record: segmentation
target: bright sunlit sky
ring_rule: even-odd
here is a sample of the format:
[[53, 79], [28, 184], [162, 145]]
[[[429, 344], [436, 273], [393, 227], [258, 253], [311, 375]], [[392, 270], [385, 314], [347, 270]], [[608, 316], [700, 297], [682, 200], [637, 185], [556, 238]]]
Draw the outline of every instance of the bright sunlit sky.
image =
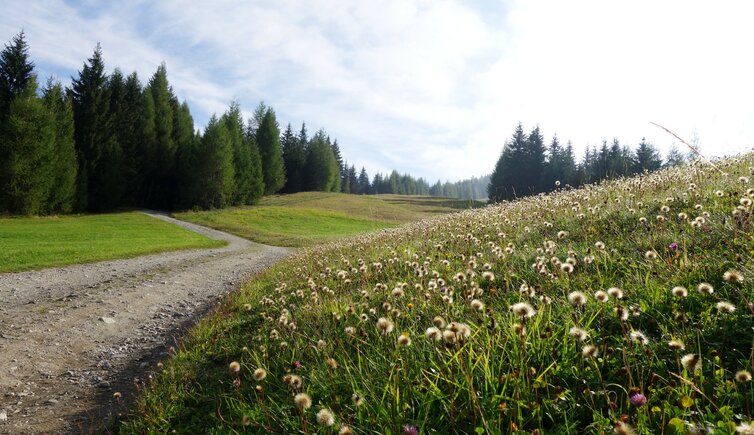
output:
[[7, 42], [23, 28], [41, 81], [53, 74], [67, 86], [100, 41], [108, 71], [118, 67], [127, 74], [135, 70], [145, 83], [162, 61], [166, 63], [169, 80], [179, 98], [188, 102], [198, 128], [202, 128], [213, 113], [223, 113], [230, 101], [237, 98], [248, 116], [260, 100], [275, 108], [282, 130], [289, 121], [297, 131], [305, 120], [311, 134], [322, 126], [339, 141], [345, 159], [370, 172], [396, 170], [429, 179], [456, 180], [491, 172], [502, 148], [520, 120], [527, 131], [538, 123], [548, 142], [554, 133], [564, 142], [571, 139], [579, 160], [585, 148], [616, 137], [633, 148], [644, 136], [664, 153], [676, 139], [648, 123], [655, 120], [688, 140], [696, 133], [703, 153], [718, 156], [754, 148], [754, 1], [612, 1], [356, 0], [116, 1], [4, 0], [0, 17], [0, 40]]

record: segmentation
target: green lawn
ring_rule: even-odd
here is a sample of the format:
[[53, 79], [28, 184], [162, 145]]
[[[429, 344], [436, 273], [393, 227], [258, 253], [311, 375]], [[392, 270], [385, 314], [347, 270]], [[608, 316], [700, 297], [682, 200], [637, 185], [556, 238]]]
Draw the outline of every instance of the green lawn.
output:
[[195, 233], [137, 212], [81, 216], [0, 218], [0, 273], [18, 271], [128, 257], [159, 252], [191, 248], [202, 248], [222, 246], [224, 242], [212, 240]]
[[443, 198], [392, 195], [364, 196], [317, 192], [303, 192], [289, 195], [277, 195], [265, 197], [258, 206], [233, 208], [213, 211], [176, 213], [177, 218], [229, 232], [262, 243], [279, 246], [308, 246], [340, 238], [397, 226], [400, 224], [481, 204]]

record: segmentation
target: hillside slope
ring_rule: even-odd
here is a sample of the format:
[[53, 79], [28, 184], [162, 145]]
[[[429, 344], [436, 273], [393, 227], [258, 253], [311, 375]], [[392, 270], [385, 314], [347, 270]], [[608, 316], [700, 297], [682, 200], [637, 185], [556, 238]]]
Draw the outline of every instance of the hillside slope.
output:
[[751, 229], [753, 155], [716, 162], [725, 174], [710, 166], [699, 164], [440, 217], [362, 237], [303, 250], [253, 282], [195, 329], [187, 343], [169, 361], [120, 428], [122, 433], [140, 433], [146, 430], [212, 433], [226, 432], [323, 433], [607, 433], [698, 433], [713, 427], [717, 434], [749, 429], [754, 393], [751, 382], [753, 322], [751, 277], [754, 251]]

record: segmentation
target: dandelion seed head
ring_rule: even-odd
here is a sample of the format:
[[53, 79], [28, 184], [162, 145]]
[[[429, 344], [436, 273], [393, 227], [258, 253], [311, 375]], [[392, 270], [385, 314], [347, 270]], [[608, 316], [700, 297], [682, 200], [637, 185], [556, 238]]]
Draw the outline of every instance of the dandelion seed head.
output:
[[435, 316], [433, 320], [433, 323], [436, 327], [441, 328], [445, 327], [446, 323], [443, 317], [439, 316]]
[[633, 341], [638, 343], [642, 345], [647, 345], [649, 341], [645, 334], [639, 331], [635, 330], [630, 333], [630, 336]]
[[236, 362], [238, 361], [234, 361], [229, 364], [229, 371], [232, 373], [239, 373], [241, 369], [240, 363]]
[[675, 286], [671, 291], [674, 296], [678, 298], [683, 298], [687, 297], [688, 293], [687, 289], [683, 287], [679, 286]]
[[294, 402], [296, 407], [301, 410], [305, 410], [310, 408], [312, 404], [312, 399], [308, 394], [304, 393], [299, 393], [294, 396]]
[[608, 295], [616, 299], [622, 299], [623, 297], [623, 292], [620, 288], [616, 287], [612, 287], [607, 290]]
[[606, 302], [609, 298], [609, 294], [604, 291], [600, 290], [594, 293], [594, 299], [600, 302]]
[[745, 370], [741, 370], [737, 372], [736, 371], [735, 378], [737, 382], [739, 382], [743, 383], [744, 382], [748, 382], [752, 380], [752, 375], [749, 371]]
[[383, 317], [382, 317], [378, 319], [377, 323], [377, 327], [381, 334], [386, 335], [387, 335], [393, 331], [394, 327], [394, 325], [392, 321], [387, 318]]
[[704, 282], [698, 285], [697, 289], [699, 293], [709, 295], [713, 293], [714, 289], [712, 285], [708, 283]]
[[532, 317], [536, 314], [536, 311], [531, 304], [524, 302], [519, 302], [511, 306], [511, 310], [517, 315], [521, 317], [527, 318]]
[[335, 423], [335, 419], [333, 414], [328, 408], [323, 408], [317, 413], [316, 418], [317, 423], [323, 426], [331, 426]]
[[568, 299], [571, 304], [576, 307], [582, 306], [586, 304], [587, 300], [586, 296], [583, 292], [579, 291], [575, 291], [568, 294]]
[[725, 314], [729, 314], [733, 313], [736, 309], [736, 307], [732, 304], [728, 302], [724, 301], [721, 301], [716, 303], [716, 307], [720, 313]]
[[668, 345], [669, 347], [674, 350], [684, 350], [685, 348], [685, 344], [680, 340], [676, 339], [668, 341]]
[[701, 361], [700, 357], [696, 354], [685, 354], [681, 359], [681, 363], [684, 368], [688, 371], [693, 373], [701, 370]]
[[254, 380], [258, 382], [264, 380], [267, 375], [267, 371], [261, 368], [258, 368], [254, 370], [253, 375]]
[[571, 327], [569, 331], [569, 335], [581, 341], [585, 341], [588, 336], [588, 333], [584, 330], [578, 327], [574, 326], [572, 327]]
[[427, 339], [431, 340], [438, 341], [442, 339], [442, 332], [439, 328], [435, 327], [431, 327], [426, 330], [425, 335]]
[[411, 343], [411, 339], [408, 333], [404, 331], [397, 339], [397, 344], [402, 347], [406, 347], [410, 345]]
[[732, 269], [727, 271], [723, 274], [723, 280], [729, 283], [742, 283], [744, 279], [742, 273], [736, 270]]

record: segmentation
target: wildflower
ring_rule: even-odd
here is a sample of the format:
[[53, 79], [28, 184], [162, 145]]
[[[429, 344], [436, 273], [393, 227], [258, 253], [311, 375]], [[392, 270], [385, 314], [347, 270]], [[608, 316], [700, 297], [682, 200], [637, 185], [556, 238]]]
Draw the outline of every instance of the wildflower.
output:
[[353, 435], [354, 433], [352, 429], [349, 426], [345, 425], [343, 426], [341, 426], [340, 431], [339, 429], [338, 435]]
[[677, 286], [672, 289], [672, 293], [675, 297], [679, 298], [683, 298], [687, 297], [688, 293], [687, 289], [683, 287]]
[[713, 286], [708, 283], [704, 282], [699, 284], [697, 288], [699, 292], [699, 293], [708, 295], [713, 293], [714, 291]]
[[582, 356], [585, 358], [596, 358], [598, 354], [598, 349], [596, 346], [592, 345], [585, 345], [582, 349]]
[[599, 241], [598, 240], [595, 244], [596, 249], [601, 250], [599, 251], [605, 250], [605, 244], [603, 242]]
[[267, 371], [261, 368], [258, 368], [254, 370], [253, 375], [254, 380], [258, 382], [264, 380], [267, 375]]
[[614, 310], [617, 316], [620, 320], [625, 321], [628, 319], [629, 314], [627, 310], [625, 310], [625, 308], [621, 306], [616, 306]]
[[752, 380], [752, 374], [746, 370], [740, 370], [735, 374], [735, 378], [737, 382], [748, 382]]
[[311, 407], [312, 403], [312, 399], [308, 394], [304, 393], [299, 393], [294, 396], [294, 402], [297, 408], [303, 411]]
[[241, 422], [243, 426], [247, 426], [251, 425], [252, 421], [251, 417], [247, 415], [244, 415], [242, 418]]
[[645, 259], [650, 260], [655, 260], [658, 256], [656, 252], [651, 250], [645, 252]]
[[351, 397], [352, 402], [356, 407], [363, 405], [364, 401], [363, 397], [362, 397], [357, 393], [353, 393]]
[[567, 262], [566, 263], [562, 263], [560, 266], [561, 271], [567, 273], [565, 274], [569, 274], [573, 272], [574, 268], [572, 264]]
[[638, 331], [632, 331], [630, 334], [631, 339], [636, 342], [642, 345], [647, 345], [648, 343], [648, 339], [642, 332]]
[[434, 325], [439, 328], [443, 328], [444, 327], [446, 323], [444, 319], [440, 316], [436, 316], [433, 320]]
[[571, 327], [569, 331], [569, 335], [570, 335], [581, 341], [583, 341], [588, 337], [588, 333], [584, 330], [578, 327], [574, 326], [575, 327]]
[[680, 340], [675, 339], [668, 342], [668, 345], [671, 349], [676, 350], [684, 350], [685, 348], [685, 344]]
[[418, 428], [415, 426], [406, 424], [403, 428], [403, 435], [418, 435], [419, 433]]
[[568, 299], [571, 304], [576, 307], [585, 305], [587, 300], [586, 296], [583, 292], [577, 291], [575, 291], [568, 294]]
[[594, 296], [597, 301], [602, 302], [606, 302], [609, 298], [608, 294], [604, 291], [600, 290], [596, 292], [595, 292]]
[[621, 422], [623, 421], [618, 421], [615, 425], [613, 431], [614, 435], [635, 435], [636, 433], [632, 427], [627, 423]]
[[438, 341], [442, 338], [442, 333], [439, 328], [435, 327], [431, 327], [426, 330], [425, 334], [427, 338], [427, 339], [431, 340]]
[[695, 354], [685, 354], [681, 359], [681, 363], [684, 368], [688, 371], [693, 373], [701, 369], [701, 360], [699, 356]]
[[557, 235], [558, 239], [561, 240], [565, 239], [568, 235], [568, 232], [564, 231], [559, 231]]
[[119, 392], [117, 391], [113, 393], [113, 398], [117, 400], [121, 398], [122, 396], [123, 395]]
[[734, 305], [728, 302], [725, 301], [721, 301], [716, 304], [717, 309], [720, 313], [725, 314], [729, 314], [734, 312], [736, 308]]
[[349, 326], [344, 329], [345, 333], [352, 336], [355, 335], [356, 331], [354, 327], [350, 326]]
[[742, 283], [743, 281], [743, 276], [739, 271], [731, 269], [731, 270], [726, 271], [723, 275], [723, 280], [730, 283]]
[[328, 358], [326, 361], [327, 366], [331, 369], [334, 370], [338, 367], [337, 361], [333, 358]]
[[229, 364], [229, 371], [232, 373], [239, 373], [241, 368], [240, 363], [236, 362], [238, 361], [234, 361]]
[[470, 304], [470, 306], [474, 309], [478, 311], [483, 311], [485, 306], [483, 302], [477, 299], [473, 299]]
[[526, 330], [525, 326], [520, 323], [515, 323], [513, 326], [513, 330], [516, 335], [520, 336], [524, 336], [526, 332]]
[[405, 293], [403, 289], [398, 287], [397, 287], [393, 289], [391, 293], [393, 297], [397, 298], [401, 298], [404, 297]]
[[631, 405], [638, 407], [639, 407], [646, 403], [647, 398], [646, 397], [646, 396], [640, 393], [635, 393], [629, 397], [629, 402], [630, 400]]
[[397, 340], [397, 344], [400, 346], [405, 347], [409, 346], [411, 344], [411, 340], [409, 335], [406, 331], [399, 336]]
[[669, 248], [672, 252], [676, 252], [678, 248], [678, 244], [674, 242], [669, 245]]
[[493, 273], [490, 271], [486, 271], [482, 273], [483, 280], [484, 279], [489, 282], [494, 281], [495, 278], [494, 273]]
[[608, 295], [616, 299], [622, 299], [623, 295], [623, 293], [621, 289], [616, 287], [612, 287], [607, 290]]
[[380, 331], [382, 335], [387, 335], [393, 331], [394, 327], [394, 326], [393, 322], [388, 319], [384, 317], [380, 317], [377, 322], [377, 326]]
[[511, 310], [517, 315], [526, 318], [532, 317], [536, 314], [536, 310], [532, 306], [531, 304], [524, 302], [520, 302], [511, 306]]
[[335, 421], [333, 413], [327, 408], [323, 408], [317, 413], [316, 418], [317, 423], [323, 426], [332, 426]]

